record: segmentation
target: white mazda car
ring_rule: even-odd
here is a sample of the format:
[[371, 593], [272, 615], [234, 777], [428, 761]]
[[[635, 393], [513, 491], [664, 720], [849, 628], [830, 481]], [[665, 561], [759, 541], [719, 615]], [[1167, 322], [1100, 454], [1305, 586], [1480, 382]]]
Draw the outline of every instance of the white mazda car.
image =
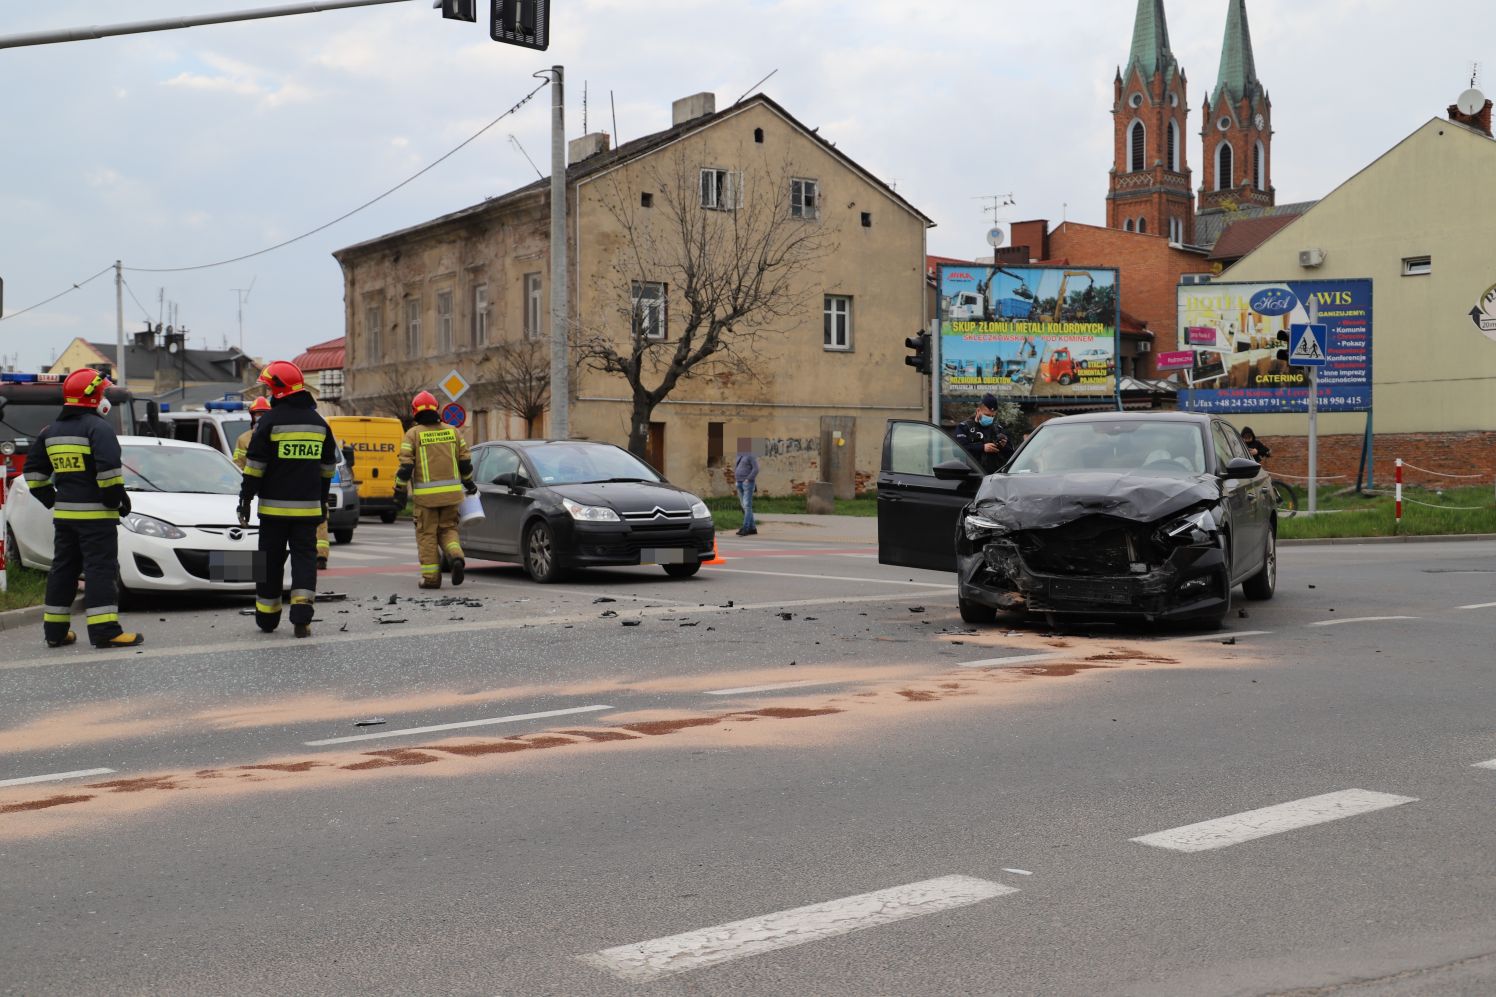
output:
[[[254, 556], [257, 549], [257, 521], [252, 519], [249, 528], [240, 528], [235, 514], [242, 475], [229, 459], [214, 448], [191, 442], [129, 436], [121, 438], [125, 482], [133, 510], [119, 522], [119, 577], [122, 601], [129, 592], [252, 592]], [[17, 477], [3, 507], [7, 555], [28, 567], [46, 570], [52, 562], [53, 528], [51, 512], [33, 497]]]

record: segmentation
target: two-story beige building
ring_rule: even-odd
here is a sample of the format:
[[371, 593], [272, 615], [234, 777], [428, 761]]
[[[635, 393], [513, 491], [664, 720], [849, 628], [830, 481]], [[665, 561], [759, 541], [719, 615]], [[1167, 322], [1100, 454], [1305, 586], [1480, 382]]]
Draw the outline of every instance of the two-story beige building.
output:
[[[717, 112], [711, 93], [675, 102], [672, 128], [611, 148], [608, 135], [594, 133], [571, 143], [567, 179], [572, 343], [608, 341], [626, 350], [634, 336], [665, 356], [686, 330], [690, 277], [660, 245], [701, 220], [727, 233], [753, 209], [777, 211], [775, 238], [792, 242], [810, 233], [818, 250], [787, 271], [786, 286], [772, 308], [743, 320], [732, 357], [713, 361], [680, 381], [649, 417], [648, 456], [673, 482], [714, 494], [727, 493], [738, 437], [761, 440], [760, 492], [776, 495], [800, 491], [812, 480], [835, 480], [842, 495], [870, 484], [876, 475], [886, 420], [928, 418], [929, 381], [904, 364], [906, 338], [924, 327], [925, 234], [932, 222], [889, 187], [762, 94]], [[541, 181], [460, 211], [338, 251], [344, 275], [346, 318], [345, 406], [364, 414], [405, 414], [411, 393], [434, 386], [454, 367], [474, 385], [464, 397], [472, 440], [545, 435], [546, 417], [530, 420], [512, 409], [515, 391], [500, 391], [500, 355], [512, 369], [532, 342], [534, 363], [549, 365], [549, 181]], [[633, 397], [626, 379], [581, 361], [572, 375], [571, 430], [574, 437], [627, 444]]]

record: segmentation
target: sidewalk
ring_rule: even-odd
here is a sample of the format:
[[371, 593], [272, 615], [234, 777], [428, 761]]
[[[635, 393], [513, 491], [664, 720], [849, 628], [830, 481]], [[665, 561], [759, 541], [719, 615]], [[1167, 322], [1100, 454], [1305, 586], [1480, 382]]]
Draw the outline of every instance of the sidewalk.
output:
[[[840, 544], [875, 544], [877, 540], [877, 517], [829, 515], [822, 516], [788, 513], [774, 514], [754, 514], [759, 533], [754, 537], [740, 538], [742, 543], [751, 543], [755, 540], [772, 540]], [[740, 539], [729, 531], [723, 534], [724, 538]]]

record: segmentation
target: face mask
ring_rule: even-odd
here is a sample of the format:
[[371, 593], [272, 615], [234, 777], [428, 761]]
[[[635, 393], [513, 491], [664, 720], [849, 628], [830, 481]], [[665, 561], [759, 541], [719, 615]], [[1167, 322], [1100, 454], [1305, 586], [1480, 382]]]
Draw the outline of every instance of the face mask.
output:
[[112, 406], [110, 402], [107, 398], [101, 398], [96, 410], [101, 417], [107, 417], [112, 410]]
[[994, 422], [994, 417], [989, 415], [980, 415], [978, 418], [978, 422], [981, 426], [986, 427], [991, 426]]

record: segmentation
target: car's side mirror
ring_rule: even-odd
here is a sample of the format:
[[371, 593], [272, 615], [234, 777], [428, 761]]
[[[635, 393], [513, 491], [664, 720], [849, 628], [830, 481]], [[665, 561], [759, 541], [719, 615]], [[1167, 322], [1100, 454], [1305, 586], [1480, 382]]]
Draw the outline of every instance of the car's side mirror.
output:
[[495, 477], [491, 483], [496, 486], [508, 487], [512, 489], [522, 489], [526, 484], [516, 472], [504, 472]]
[[1256, 477], [1262, 466], [1257, 462], [1247, 458], [1235, 457], [1227, 463], [1222, 476], [1227, 479], [1238, 480], [1249, 480]]
[[963, 460], [952, 460], [933, 466], [933, 474], [937, 480], [950, 481], [957, 481], [982, 477], [981, 472], [974, 469]]

